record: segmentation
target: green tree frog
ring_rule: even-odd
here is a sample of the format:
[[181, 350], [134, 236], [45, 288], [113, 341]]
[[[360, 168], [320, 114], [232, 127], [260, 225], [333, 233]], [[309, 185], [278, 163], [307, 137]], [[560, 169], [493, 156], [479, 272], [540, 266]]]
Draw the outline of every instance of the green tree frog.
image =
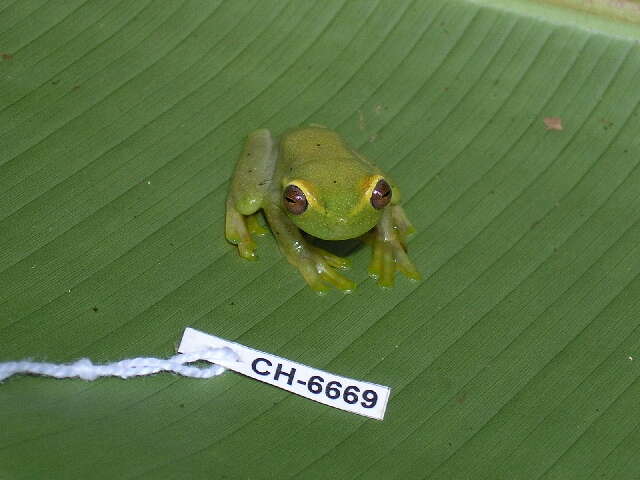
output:
[[351, 291], [355, 284], [335, 270], [349, 268], [349, 261], [315, 246], [302, 233], [325, 240], [342, 240], [360, 237], [372, 246], [373, 256], [368, 272], [384, 287], [392, 287], [396, 270], [417, 281], [420, 275], [406, 253], [405, 237], [414, 230], [399, 203], [400, 197], [398, 188], [384, 173], [363, 156], [349, 147], [337, 133], [323, 126], [313, 125], [288, 131], [276, 142], [268, 129], [260, 129], [250, 134], [236, 166], [226, 204], [226, 239], [237, 246], [241, 257], [251, 260], [256, 258], [256, 245], [251, 236], [266, 233], [255, 217], [261, 208], [282, 252], [290, 263], [297, 267], [307, 283], [316, 291], [323, 292], [333, 286], [344, 291]]

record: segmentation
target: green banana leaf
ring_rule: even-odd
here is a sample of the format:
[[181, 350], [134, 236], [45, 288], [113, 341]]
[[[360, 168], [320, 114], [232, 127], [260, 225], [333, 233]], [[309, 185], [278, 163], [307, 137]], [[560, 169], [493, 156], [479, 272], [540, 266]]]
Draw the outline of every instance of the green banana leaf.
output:
[[[187, 326], [341, 375], [391, 386], [392, 393], [384, 421], [377, 421], [325, 406], [229, 371], [206, 381], [165, 374], [130, 379], [64, 380], [19, 375], [0, 382], [0, 478], [414, 479], [533, 479], [640, 478], [640, 22], [640, 3], [628, 1], [531, 0], [228, 1], [4, 0], [0, 2], [0, 362], [26, 358], [63, 364], [86, 356], [98, 364], [139, 356], [170, 357]], [[276, 133], [307, 122], [328, 125], [393, 176], [402, 189], [405, 208], [417, 231], [408, 243], [409, 253], [425, 278], [416, 284], [398, 275], [394, 289], [382, 290], [366, 275], [371, 249], [347, 246], [358, 288], [351, 294], [315, 295], [282, 257], [270, 235], [258, 240], [259, 262], [244, 262], [223, 236], [226, 189], [247, 132], [264, 126]]]

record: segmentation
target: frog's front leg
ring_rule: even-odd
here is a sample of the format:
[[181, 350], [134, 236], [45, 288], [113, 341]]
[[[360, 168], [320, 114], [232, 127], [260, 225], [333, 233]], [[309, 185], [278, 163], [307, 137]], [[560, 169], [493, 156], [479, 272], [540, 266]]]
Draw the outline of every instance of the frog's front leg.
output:
[[410, 279], [419, 280], [421, 276], [407, 255], [405, 237], [414, 231], [402, 209], [399, 205], [391, 205], [384, 209], [381, 220], [375, 228], [369, 235], [368, 241], [372, 244], [373, 255], [369, 270], [371, 276], [378, 279], [378, 284], [383, 287], [393, 287], [395, 273], [397, 269]]
[[225, 234], [228, 241], [238, 246], [239, 254], [244, 258], [252, 260], [256, 258], [255, 252], [256, 246], [252, 238], [252, 234], [262, 235], [266, 232], [257, 222], [256, 213], [262, 207], [273, 176], [277, 155], [272, 136], [268, 130], [262, 129], [254, 132], [249, 135], [242, 154], [237, 163], [226, 203], [226, 211]]
[[265, 215], [278, 244], [280, 249], [290, 263], [298, 268], [303, 277], [313, 290], [323, 294], [332, 286], [349, 293], [355, 286], [354, 282], [339, 274], [335, 269], [344, 269], [349, 268], [349, 260], [339, 257], [309, 243], [302, 235], [300, 231], [287, 216], [280, 206], [272, 202], [264, 206]]

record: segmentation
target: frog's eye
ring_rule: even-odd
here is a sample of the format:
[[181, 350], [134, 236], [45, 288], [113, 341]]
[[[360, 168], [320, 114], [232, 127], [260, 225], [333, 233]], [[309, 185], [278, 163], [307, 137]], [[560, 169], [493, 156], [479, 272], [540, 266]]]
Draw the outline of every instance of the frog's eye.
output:
[[299, 215], [305, 212], [308, 206], [308, 202], [306, 197], [304, 193], [300, 188], [295, 185], [289, 185], [284, 189], [283, 200], [283, 205], [291, 214], [295, 215]]
[[373, 190], [371, 196], [371, 202], [372, 206], [376, 209], [381, 209], [387, 206], [391, 199], [392, 195], [392, 191], [390, 186], [384, 179], [380, 179]]

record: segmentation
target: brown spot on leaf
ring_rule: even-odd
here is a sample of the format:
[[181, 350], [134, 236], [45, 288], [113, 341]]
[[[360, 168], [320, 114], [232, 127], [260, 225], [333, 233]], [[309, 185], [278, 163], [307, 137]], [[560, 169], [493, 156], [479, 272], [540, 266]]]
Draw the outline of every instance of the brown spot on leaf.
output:
[[562, 131], [563, 129], [562, 119], [559, 117], [545, 117], [544, 119], [544, 123], [547, 130], [555, 130]]
[[13, 59], [14, 58], [12, 54], [6, 53], [1, 53], [0, 55], [4, 61], [5, 60], [8, 61]]

